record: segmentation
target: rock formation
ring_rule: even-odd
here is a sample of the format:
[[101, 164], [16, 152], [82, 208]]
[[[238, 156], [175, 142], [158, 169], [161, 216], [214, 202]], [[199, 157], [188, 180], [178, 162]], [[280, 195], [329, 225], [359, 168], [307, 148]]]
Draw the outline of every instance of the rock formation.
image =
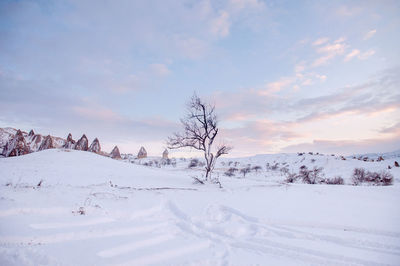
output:
[[9, 157], [23, 155], [30, 153], [30, 151], [29, 147], [26, 143], [25, 139], [22, 132], [18, 130], [12, 139], [9, 140], [6, 145], [3, 151], [3, 155], [6, 157]]
[[42, 150], [55, 148], [52, 137], [49, 135], [45, 137], [38, 150], [40, 151]]
[[110, 157], [114, 159], [121, 159], [121, 156], [119, 150], [117, 146], [115, 146], [110, 154]]
[[138, 153], [137, 158], [139, 159], [146, 158], [147, 156], [147, 152], [144, 147], [141, 147]]
[[43, 140], [42, 135], [38, 134], [37, 134], [33, 136], [30, 144], [31, 150], [32, 152], [40, 150], [39, 149], [40, 145], [41, 145]]
[[396, 161], [395, 160], [394, 165], [395, 167], [399, 167], [399, 163]]
[[69, 133], [65, 144], [64, 144], [63, 148], [70, 149], [74, 149], [75, 143], [76, 142], [72, 139], [72, 135], [73, 134]]
[[77, 142], [74, 148], [76, 150], [87, 151], [88, 149], [88, 140], [84, 133], [83, 135]]
[[88, 150], [88, 151], [93, 152], [99, 154], [101, 151], [101, 147], [98, 139], [96, 137], [91, 144]]
[[162, 155], [163, 160], [164, 159], [168, 159], [168, 151], [169, 150], [165, 149]]
[[33, 130], [33, 129], [29, 132], [28, 136], [31, 137], [33, 137], [35, 134]]

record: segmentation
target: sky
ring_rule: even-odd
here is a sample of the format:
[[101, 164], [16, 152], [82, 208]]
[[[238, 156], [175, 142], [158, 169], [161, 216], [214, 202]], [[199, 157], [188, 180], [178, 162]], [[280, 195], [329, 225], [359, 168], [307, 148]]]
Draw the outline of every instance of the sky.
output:
[[[372, 152], [386, 152], [400, 149], [400, 1], [340, 1], [188, 0], [144, 1], [124, 0], [18, 1], [2, 0], [0, 4], [0, 127], [11, 127], [64, 137], [71, 132], [76, 140], [85, 132], [89, 139], [99, 138], [103, 150], [110, 151], [116, 144], [123, 153], [136, 153], [143, 145], [150, 155], [160, 155], [165, 147], [167, 137], [181, 128], [179, 119], [185, 115], [186, 103], [195, 91], [204, 101], [216, 106], [220, 130], [218, 142], [234, 146], [230, 156], [246, 156], [267, 153], [313, 151], [324, 153], [350, 154]], [[189, 153], [174, 151], [176, 155]]]

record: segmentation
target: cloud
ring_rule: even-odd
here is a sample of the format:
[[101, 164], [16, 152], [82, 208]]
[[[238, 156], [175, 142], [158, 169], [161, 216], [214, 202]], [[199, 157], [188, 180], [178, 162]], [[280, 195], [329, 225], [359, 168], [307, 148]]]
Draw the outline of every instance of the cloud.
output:
[[396, 68], [386, 70], [379, 75], [362, 84], [350, 87], [346, 87], [339, 89], [334, 93], [317, 97], [307, 98], [302, 99], [292, 104], [290, 108], [295, 111], [300, 110], [305, 114], [297, 119], [298, 122], [309, 122], [328, 118], [346, 113], [371, 114], [385, 110], [387, 112], [391, 108], [400, 109], [400, 93], [396, 89], [400, 84], [400, 80], [397, 75], [400, 74], [400, 68]]
[[370, 57], [375, 54], [375, 51], [371, 49], [372, 50], [369, 50], [359, 55], [358, 58], [362, 60], [368, 59]]
[[282, 152], [309, 152], [307, 151], [325, 153], [331, 154], [332, 153], [342, 155], [349, 155], [367, 153], [378, 153], [389, 152], [397, 150], [400, 148], [400, 135], [389, 138], [378, 138], [355, 140], [350, 140], [346, 139], [340, 140], [313, 140], [312, 142], [290, 145], [282, 149]]
[[222, 38], [227, 36], [229, 35], [230, 27], [231, 24], [229, 20], [229, 13], [225, 11], [221, 11], [218, 17], [214, 18], [211, 22], [211, 33], [214, 35]]
[[268, 83], [266, 86], [267, 89], [259, 92], [261, 93], [259, 94], [266, 94], [275, 93], [280, 91], [292, 84], [296, 80], [292, 77], [284, 77], [279, 80], [274, 82]]
[[72, 111], [81, 117], [85, 117], [87, 119], [94, 120], [98, 120], [102, 122], [110, 122], [123, 121], [124, 119], [119, 115], [110, 109], [99, 106], [72, 106]]
[[348, 53], [344, 59], [345, 62], [349, 61], [355, 57], [361, 60], [365, 60], [369, 58], [370, 57], [375, 54], [375, 51], [373, 50], [369, 50], [363, 53], [359, 52], [361, 51], [357, 49], [353, 49], [350, 53]]
[[257, 9], [264, 8], [265, 6], [265, 5], [262, 1], [256, 0], [230, 0], [228, 6], [229, 4], [230, 9], [237, 12], [238, 11], [248, 8]]
[[366, 40], [370, 39], [371, 38], [376, 34], [377, 30], [376, 29], [372, 29], [374, 30], [371, 30], [365, 34], [363, 39]]
[[337, 56], [342, 55], [345, 51], [347, 49], [348, 45], [344, 43], [345, 39], [343, 37], [336, 40], [332, 43], [326, 44], [323, 46], [319, 46], [315, 49], [318, 54], [322, 54], [323, 55], [314, 60], [312, 64], [313, 67], [317, 67], [322, 65], [326, 65], [326, 64]]
[[165, 64], [155, 63], [150, 65], [150, 68], [155, 75], [163, 77], [169, 75], [171, 72]]
[[390, 126], [388, 126], [384, 128], [379, 131], [381, 133], [391, 134], [395, 134], [400, 136], [400, 122], [396, 122], [398, 123], [395, 123]]
[[354, 57], [358, 56], [360, 53], [361, 52], [357, 49], [353, 49], [350, 53], [347, 54], [344, 60], [345, 62], [349, 61]]
[[329, 38], [325, 37], [321, 38], [320, 38], [313, 42], [312, 45], [314, 46], [318, 46], [323, 44], [329, 41]]
[[207, 42], [197, 38], [192, 37], [188, 38], [175, 37], [175, 46], [180, 50], [182, 54], [186, 56], [187, 58], [196, 60], [201, 58], [205, 56], [211, 48]]
[[343, 5], [336, 9], [336, 14], [343, 17], [351, 17], [359, 14], [359, 13], [364, 9], [358, 6], [351, 6]]
[[[339, 152], [350, 152], [353, 144], [361, 151], [364, 144], [366, 151], [371, 151], [367, 148], [379, 150], [379, 140], [383, 142], [382, 147], [386, 147], [384, 143], [397, 134], [397, 125], [391, 124], [383, 130], [380, 126], [389, 123], [400, 113], [400, 93], [396, 89], [400, 84], [400, 68], [392, 68], [373, 76], [367, 81], [357, 85], [338, 88], [332, 93], [316, 97], [304, 97], [298, 98], [299, 94], [290, 95], [286, 94], [281, 95], [277, 94], [260, 93], [258, 89], [242, 89], [237, 91], [214, 94], [212, 98], [216, 100], [217, 108], [222, 116], [224, 137], [230, 140], [237, 149], [237, 153], [256, 153], [286, 151], [303, 151], [313, 147], [328, 151], [333, 148], [336, 144], [340, 146]], [[293, 81], [287, 77], [272, 83], [271, 89], [284, 89], [295, 84], [299, 80]], [[349, 139], [342, 138], [344, 145], [331, 141], [343, 136]], [[325, 75], [315, 75], [315, 80], [326, 80]], [[376, 139], [375, 146], [368, 145], [367, 139]], [[315, 138], [318, 145], [309, 146]], [[357, 134], [351, 126], [361, 130]], [[301, 82], [309, 82], [304, 77]]]

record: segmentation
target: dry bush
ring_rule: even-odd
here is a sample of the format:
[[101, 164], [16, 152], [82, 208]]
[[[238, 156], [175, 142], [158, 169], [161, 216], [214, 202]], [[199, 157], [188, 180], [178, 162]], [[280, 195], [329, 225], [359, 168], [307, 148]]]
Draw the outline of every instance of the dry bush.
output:
[[324, 183], [331, 185], [344, 185], [344, 180], [341, 176], [337, 176], [333, 178], [326, 178], [324, 181]]
[[258, 171], [262, 169], [262, 167], [257, 165], [257, 166], [252, 167], [252, 171], [253, 169], [257, 174], [258, 172]]
[[230, 176], [228, 177], [234, 176], [236, 171], [238, 171], [238, 169], [233, 167], [231, 167], [223, 174], [226, 176]]
[[353, 171], [352, 180], [354, 185], [358, 185], [364, 182], [365, 181], [366, 173], [365, 169], [363, 168], [355, 168]]
[[365, 183], [380, 186], [378, 185], [385, 186], [392, 185], [393, 183], [393, 175], [389, 172], [387, 171], [375, 172], [366, 171], [365, 169], [361, 168], [355, 168], [353, 172], [352, 180], [354, 185], [361, 185], [359, 184]]
[[198, 167], [200, 162], [198, 159], [194, 158], [195, 159], [191, 159], [189, 163], [188, 168], [191, 168]]
[[315, 167], [311, 170], [308, 169], [307, 166], [304, 165], [300, 167], [299, 172], [299, 178], [301, 178], [304, 183], [311, 184], [316, 184], [321, 183], [322, 179], [322, 174], [323, 168], [321, 167]]
[[299, 176], [295, 173], [288, 173], [290, 172], [286, 173], [286, 177], [285, 182], [289, 183], [293, 183], [297, 181], [298, 177]]
[[251, 171], [251, 169], [248, 165], [247, 167], [240, 169], [240, 173], [243, 174], [243, 178], [245, 178], [246, 174], [250, 173]]

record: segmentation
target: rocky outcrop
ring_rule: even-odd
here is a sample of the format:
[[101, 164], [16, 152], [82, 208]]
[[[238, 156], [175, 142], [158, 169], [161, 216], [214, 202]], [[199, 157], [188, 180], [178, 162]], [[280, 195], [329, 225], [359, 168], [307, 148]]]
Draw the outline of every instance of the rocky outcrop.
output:
[[66, 141], [63, 147], [63, 148], [68, 149], [74, 149], [75, 145], [75, 140], [73, 140], [72, 135], [73, 134], [69, 133]]
[[114, 159], [121, 159], [121, 156], [119, 150], [117, 146], [115, 146], [110, 154], [110, 157]]
[[23, 155], [30, 153], [30, 151], [29, 147], [26, 142], [22, 132], [18, 130], [12, 139], [11, 139], [7, 142], [2, 154], [3, 156], [8, 157]]
[[168, 159], [168, 151], [169, 150], [165, 149], [162, 155], [163, 160], [164, 159]]
[[49, 135], [45, 137], [38, 150], [40, 151], [42, 150], [55, 148], [52, 137]]
[[77, 142], [74, 148], [76, 150], [87, 151], [88, 149], [88, 140], [84, 133], [83, 135]]
[[28, 137], [33, 137], [35, 134], [33, 130], [33, 129], [29, 132]]
[[144, 147], [141, 147], [138, 153], [137, 158], [139, 159], [146, 158], [147, 156], [147, 152]]
[[38, 134], [37, 134], [33, 136], [31, 140], [30, 146], [31, 148], [31, 152], [38, 151], [40, 146], [41, 146], [43, 139], [42, 135]]
[[91, 144], [88, 150], [88, 151], [93, 152], [99, 154], [101, 151], [101, 147], [98, 139], [96, 137]]

